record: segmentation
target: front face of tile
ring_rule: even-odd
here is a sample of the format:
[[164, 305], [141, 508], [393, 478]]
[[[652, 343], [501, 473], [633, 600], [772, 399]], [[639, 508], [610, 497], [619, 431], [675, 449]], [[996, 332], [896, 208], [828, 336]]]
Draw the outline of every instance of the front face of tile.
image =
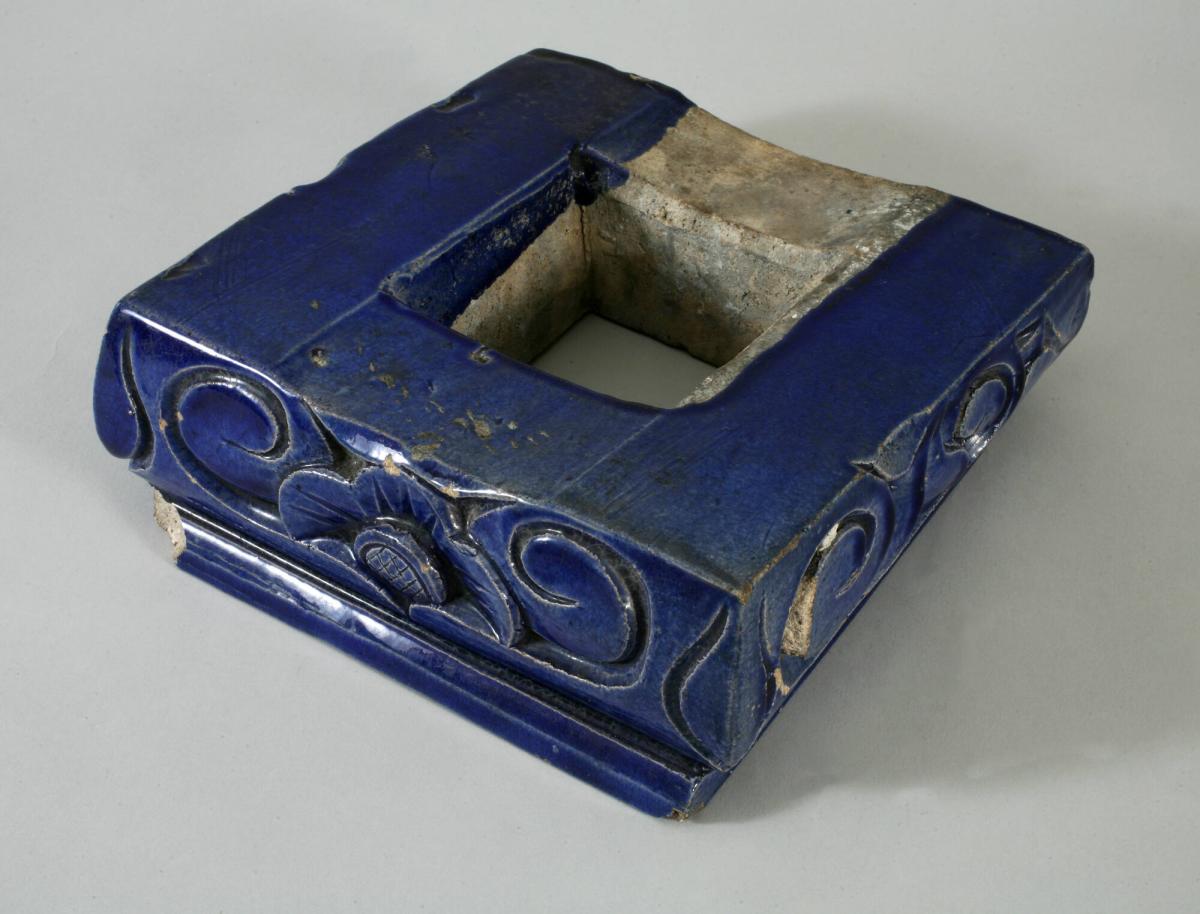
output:
[[[195, 348], [134, 320], [121, 328], [116, 365], [127, 365], [128, 413], [137, 426], [154, 430], [131, 456], [135, 469], [172, 498], [245, 532], [259, 544], [365, 601], [604, 710], [679, 750], [717, 760], [727, 752], [719, 742], [724, 720], [708, 729], [687, 724], [684, 695], [663, 690], [663, 680], [719, 614], [728, 620], [734, 600], [723, 590], [679, 568], [661, 556], [581, 519], [518, 499], [498, 490], [424, 471], [404, 449], [366, 447], [302, 399], [241, 365]], [[518, 432], [491, 416], [470, 414], [464, 433], [504, 447]], [[526, 431], [546, 447], [551, 444], [532, 424]]]
[[[342, 643], [349, 635], [370, 642], [373, 661], [543, 755], [571, 748], [554, 762], [655, 812], [689, 807], [749, 750], [757, 735], [1083, 319], [1091, 258], [1072, 243], [933, 191], [869, 178], [785, 152], [720, 122], [668, 89], [577, 60], [544, 54], [521, 57], [355, 151], [329, 178], [277, 199], [127, 297], [114, 314], [97, 373], [96, 415], [103, 442], [178, 506], [185, 567], [269, 609]], [[681, 350], [705, 367], [676, 399], [654, 406], [618, 400], [550, 376], [530, 364], [588, 315]]]

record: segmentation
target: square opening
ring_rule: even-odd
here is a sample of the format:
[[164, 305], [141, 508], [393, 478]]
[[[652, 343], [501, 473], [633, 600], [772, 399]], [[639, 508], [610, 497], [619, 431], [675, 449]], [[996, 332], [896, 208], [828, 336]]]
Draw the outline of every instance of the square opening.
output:
[[[708, 368], [693, 371], [695, 385], [682, 402], [709, 398], [838, 286], [877, 256], [945, 199], [938, 192], [882, 181], [802, 157], [745, 134], [695, 108], [653, 148], [631, 164], [625, 182], [601, 191], [585, 205], [574, 201], [521, 252], [514, 262], [455, 318], [451, 328], [510, 357], [559, 374], [556, 360], [538, 361], [549, 348], [586, 315], [593, 315], [684, 353]], [[677, 392], [666, 385], [659, 396], [637, 396], [638, 401], [660, 406]], [[569, 380], [612, 394], [594, 381], [568, 374]], [[584, 338], [601, 341], [612, 336], [592, 330]]]
[[674, 407], [689, 396], [713, 372], [713, 367], [693, 357], [681, 349], [670, 347], [648, 336], [626, 328], [590, 312], [582, 317], [532, 363], [537, 369], [595, 391], [620, 399], [662, 408]]
[[[800, 284], [792, 269], [728, 238], [718, 220], [696, 214], [687, 228], [679, 227], [613, 192], [584, 207], [574, 202], [524, 250], [517, 260], [454, 320], [453, 329], [508, 356], [603, 393], [657, 406], [674, 406], [687, 397], [713, 370], [729, 363], [796, 301]], [[614, 372], [633, 371], [636, 378], [605, 377], [606, 365]], [[560, 338], [567, 348], [558, 353]]]

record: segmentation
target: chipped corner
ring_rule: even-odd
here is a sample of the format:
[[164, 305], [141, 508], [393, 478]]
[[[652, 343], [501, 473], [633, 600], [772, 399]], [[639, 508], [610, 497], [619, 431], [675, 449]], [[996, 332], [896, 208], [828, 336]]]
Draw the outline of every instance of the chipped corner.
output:
[[155, 522], [167, 535], [170, 541], [172, 549], [172, 559], [177, 561], [186, 548], [186, 537], [182, 521], [177, 508], [157, 488], [153, 492]]

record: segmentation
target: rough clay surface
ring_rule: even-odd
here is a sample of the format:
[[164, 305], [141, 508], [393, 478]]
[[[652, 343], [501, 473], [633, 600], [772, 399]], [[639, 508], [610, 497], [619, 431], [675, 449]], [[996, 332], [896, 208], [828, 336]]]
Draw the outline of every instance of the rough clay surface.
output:
[[684, 402], [707, 399], [719, 391], [761, 351], [779, 339], [800, 318], [947, 200], [946, 194], [931, 189], [894, 183], [809, 159], [754, 137], [694, 107], [653, 147], [629, 164], [629, 179], [587, 207], [571, 206], [455, 321], [452, 328], [518, 360], [531, 362], [584, 314], [590, 311], [685, 351], [716, 368]]
[[[788, 268], [792, 280], [757, 297], [755, 322], [760, 332], [702, 384], [689, 400], [705, 400], [720, 390], [761, 351], [779, 339], [799, 318], [900, 239], [911, 228], [946, 202], [948, 195], [932, 189], [887, 181], [800, 156], [744, 132], [695, 107], [656, 145], [630, 164], [631, 180], [608, 196], [619, 202], [655, 216], [666, 228], [696, 233], [712, 241], [706, 246], [707, 267], [717, 273], [728, 268], [724, 252], [734, 248]], [[733, 291], [742, 277], [752, 294], [758, 290], [753, 276], [732, 275], [726, 283]]]
[[588, 310], [583, 298], [587, 287], [588, 263], [584, 252], [581, 208], [573, 203], [526, 248], [512, 265], [459, 315], [452, 325], [452, 329], [523, 362], [531, 362], [572, 326]]
[[156, 523], [168, 536], [171, 542], [173, 559], [178, 559], [186, 548], [186, 535], [177, 509], [156, 488], [153, 492], [154, 506], [154, 518]]

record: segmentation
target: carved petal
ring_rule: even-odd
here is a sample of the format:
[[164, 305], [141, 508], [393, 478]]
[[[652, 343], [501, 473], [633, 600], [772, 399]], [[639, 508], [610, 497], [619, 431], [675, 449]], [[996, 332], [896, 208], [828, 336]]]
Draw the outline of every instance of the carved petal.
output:
[[297, 539], [310, 539], [361, 521], [363, 517], [350, 482], [331, 469], [305, 469], [291, 474], [280, 487], [278, 504], [281, 517], [290, 535]]
[[429, 533], [439, 557], [452, 567], [459, 584], [486, 618], [496, 639], [505, 644], [514, 644], [523, 634], [516, 608], [502, 577], [489, 556], [464, 527], [461, 508], [455, 500], [403, 474], [391, 474], [380, 468], [372, 468], [361, 473], [354, 485], [361, 509], [370, 516], [404, 516], [414, 518], [419, 528]]

